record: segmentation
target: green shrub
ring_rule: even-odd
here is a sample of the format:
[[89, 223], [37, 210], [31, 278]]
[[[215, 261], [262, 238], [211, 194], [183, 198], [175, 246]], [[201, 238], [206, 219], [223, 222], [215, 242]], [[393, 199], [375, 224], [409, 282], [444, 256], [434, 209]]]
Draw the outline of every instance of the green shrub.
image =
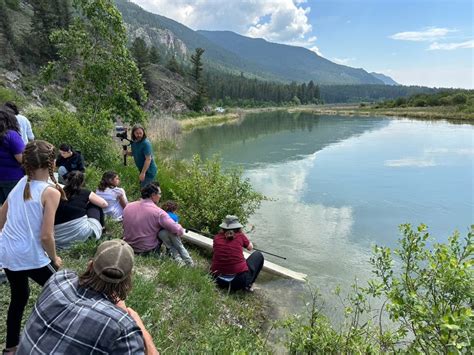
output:
[[4, 87], [0, 87], [0, 105], [3, 105], [5, 102], [10, 101], [15, 102], [18, 107], [20, 107], [24, 105], [26, 101], [25, 98], [16, 93], [15, 91]]
[[221, 167], [221, 160], [216, 157], [204, 162], [196, 155], [190, 163], [182, 163], [174, 178], [174, 187], [171, 191], [173, 196], [181, 205], [180, 211], [185, 226], [206, 230], [213, 233], [219, 229], [218, 225], [227, 214], [237, 215], [243, 225], [247, 221], [250, 215], [255, 212], [264, 198], [262, 194], [254, 191], [248, 179], [242, 179], [242, 169], [232, 168], [223, 171]]
[[455, 105], [461, 105], [466, 103], [467, 101], [467, 96], [465, 94], [459, 93], [452, 97], [452, 103]]
[[[345, 321], [341, 329], [336, 330], [318, 309], [314, 291], [306, 315], [293, 317], [277, 324], [288, 331], [284, 340], [291, 353], [371, 353], [400, 352], [431, 354], [464, 354], [471, 353], [474, 346], [474, 314], [473, 310], [474, 288], [474, 225], [463, 242], [459, 241], [459, 233], [455, 232], [445, 244], [435, 244], [431, 249], [427, 247], [427, 242], [430, 238], [425, 225], [420, 225], [415, 231], [408, 223], [400, 226], [403, 236], [399, 241], [399, 247], [392, 252], [389, 248], [375, 246], [371, 262], [376, 279], [369, 281], [365, 289], [354, 284], [352, 292], [343, 302]], [[377, 310], [371, 308], [368, 300], [372, 298], [379, 299], [382, 306]], [[384, 316], [393, 321], [389, 329], [381, 324]]]
[[45, 140], [53, 144], [57, 147], [63, 143], [71, 144], [75, 150], [81, 151], [85, 159], [87, 165], [93, 164], [93, 165], [106, 167], [117, 161], [120, 157], [120, 152], [118, 148], [114, 150], [114, 145], [111, 134], [111, 124], [107, 117], [88, 118], [70, 112], [66, 112], [53, 108], [31, 110], [28, 115], [31, 119], [33, 124], [33, 128], [36, 138]]

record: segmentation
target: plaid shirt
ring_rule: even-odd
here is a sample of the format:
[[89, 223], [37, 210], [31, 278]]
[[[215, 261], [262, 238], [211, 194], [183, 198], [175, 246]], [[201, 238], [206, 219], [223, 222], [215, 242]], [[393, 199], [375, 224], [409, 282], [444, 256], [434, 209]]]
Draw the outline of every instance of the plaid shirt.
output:
[[38, 299], [25, 327], [18, 349], [16, 354], [106, 354], [144, 354], [144, 345], [142, 333], [132, 318], [124, 311], [109, 301], [104, 294], [98, 293], [90, 289], [78, 287], [78, 275], [66, 269], [51, 276]]

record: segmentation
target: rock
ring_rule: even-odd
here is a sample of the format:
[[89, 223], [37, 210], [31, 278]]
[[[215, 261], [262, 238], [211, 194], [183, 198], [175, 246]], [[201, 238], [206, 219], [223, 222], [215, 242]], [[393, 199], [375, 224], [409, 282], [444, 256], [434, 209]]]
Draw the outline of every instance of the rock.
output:
[[7, 80], [11, 82], [15, 82], [19, 80], [21, 75], [18, 71], [7, 71], [4, 75]]

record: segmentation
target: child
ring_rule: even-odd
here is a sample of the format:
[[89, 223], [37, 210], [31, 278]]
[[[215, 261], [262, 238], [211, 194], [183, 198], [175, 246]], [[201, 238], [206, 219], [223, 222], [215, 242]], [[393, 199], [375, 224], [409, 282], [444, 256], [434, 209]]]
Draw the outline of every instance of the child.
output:
[[[193, 266], [194, 262], [186, 249], [182, 243], [181, 238], [165, 229], [161, 229], [159, 233], [159, 238], [165, 245], [172, 257], [181, 264], [185, 263], [189, 266]], [[179, 217], [176, 213], [179, 205], [174, 201], [170, 200], [162, 204], [162, 208], [177, 224], [179, 221]]]
[[108, 203], [108, 207], [104, 208], [105, 215], [110, 216], [114, 220], [121, 221], [123, 217], [123, 210], [128, 202], [124, 188], [117, 187], [120, 185], [120, 179], [117, 173], [113, 171], [108, 171], [103, 174], [102, 179], [99, 184], [96, 194], [104, 199]]
[[[3, 354], [14, 354], [19, 341], [20, 332], [23, 313], [29, 297], [28, 278], [43, 286], [56, 269], [62, 266], [62, 260], [56, 253], [54, 234], [54, 216], [61, 198], [65, 198], [64, 191], [57, 183], [53, 173], [55, 161], [55, 147], [46, 141], [37, 140], [28, 143], [23, 153], [23, 165], [26, 175], [14, 187], [0, 211], [0, 267], [4, 268], [10, 286], [11, 298], [7, 318], [6, 348]], [[48, 183], [48, 177], [55, 183], [55, 187]]]

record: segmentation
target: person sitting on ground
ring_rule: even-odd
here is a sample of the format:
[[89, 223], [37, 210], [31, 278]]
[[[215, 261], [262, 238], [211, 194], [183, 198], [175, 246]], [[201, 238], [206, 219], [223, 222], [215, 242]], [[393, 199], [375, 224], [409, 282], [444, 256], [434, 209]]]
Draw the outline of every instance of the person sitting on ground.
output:
[[160, 230], [165, 229], [178, 236], [184, 235], [184, 230], [182, 226], [174, 221], [169, 216], [164, 210], [157, 206], [161, 196], [161, 190], [158, 182], [154, 182], [145, 186], [141, 191], [141, 199], [127, 204], [123, 212], [123, 239], [130, 244], [136, 254], [145, 255], [152, 253], [157, 255], [161, 246], [161, 240], [157, 237]]
[[255, 250], [246, 260], [243, 254], [243, 247], [250, 251], [253, 249], [253, 245], [242, 231], [243, 226], [239, 222], [238, 217], [228, 214], [220, 225], [221, 231], [214, 237], [213, 244], [213, 254], [211, 268], [211, 272], [215, 278], [216, 283], [221, 287], [229, 287], [232, 291], [244, 289], [249, 291], [253, 291], [252, 287], [263, 266], [264, 258], [261, 252]]
[[127, 308], [124, 301], [132, 289], [132, 272], [134, 261], [133, 249], [123, 241], [116, 239], [103, 242], [97, 249], [94, 258], [87, 264], [87, 270], [79, 276], [74, 271], [64, 270], [56, 273], [44, 287], [26, 324], [18, 349], [17, 354], [131, 354], [158, 354], [152, 338], [146, 329], [139, 315], [131, 308]]
[[20, 134], [25, 145], [30, 141], [34, 140], [35, 138], [32, 129], [31, 124], [27, 117], [24, 116], [20, 114], [18, 108], [15, 103], [11, 102], [7, 102], [3, 105], [10, 109], [16, 117], [20, 130]]
[[104, 214], [102, 209], [108, 206], [105, 200], [89, 190], [84, 188], [84, 174], [79, 171], [73, 171], [66, 176], [66, 182], [64, 189], [66, 194], [67, 200], [60, 202], [55, 218], [55, 238], [57, 247], [61, 249], [67, 249], [75, 242], [85, 241], [89, 238], [101, 239], [104, 222]]
[[3, 109], [0, 109], [0, 206], [6, 201], [7, 197], [10, 192], [18, 182], [25, 174], [21, 164], [22, 162], [22, 154], [25, 148], [25, 145], [20, 136], [18, 123], [15, 117], [11, 111]]
[[62, 143], [59, 147], [59, 154], [56, 161], [56, 167], [58, 168], [59, 182], [64, 184], [64, 179], [67, 174], [73, 171], [79, 171], [83, 173], [85, 172], [84, 161], [82, 154], [78, 151], [73, 150], [72, 145]]
[[[174, 234], [166, 229], [162, 229], [158, 234], [159, 238], [163, 243], [166, 247], [171, 256], [180, 264], [185, 264], [193, 267], [194, 263], [186, 248], [184, 246], [180, 237]], [[175, 201], [169, 200], [162, 205], [162, 209], [167, 212], [167, 213], [174, 222], [179, 223], [179, 217], [176, 213], [178, 209], [178, 205]]]
[[122, 220], [123, 210], [128, 202], [126, 194], [124, 189], [119, 187], [120, 183], [120, 179], [117, 173], [113, 171], [106, 171], [103, 175], [98, 187], [96, 194], [104, 199], [109, 205], [104, 209], [104, 213], [106, 216], [110, 216], [113, 220], [120, 221]]

